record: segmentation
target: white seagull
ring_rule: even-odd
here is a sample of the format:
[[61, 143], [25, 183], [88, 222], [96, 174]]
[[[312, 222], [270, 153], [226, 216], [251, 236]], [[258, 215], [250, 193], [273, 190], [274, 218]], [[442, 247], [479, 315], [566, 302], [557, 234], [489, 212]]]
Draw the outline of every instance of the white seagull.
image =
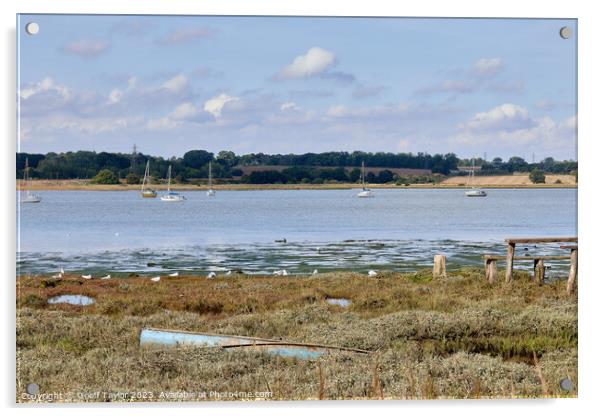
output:
[[90, 275], [82, 275], [81, 277], [84, 279], [88, 280], [92, 279], [92, 275], [88, 274]]
[[171, 277], [177, 277], [179, 276], [179, 272], [175, 272], [168, 275]]
[[369, 276], [373, 277], [377, 275], [377, 272], [373, 270], [369, 270], [368, 273]]
[[284, 269], [280, 270], [278, 270], [273, 272], [273, 275], [280, 276], [287, 276], [288, 274], [288, 272]]
[[212, 272], [211, 272], [207, 275], [207, 279], [212, 279], [216, 277], [216, 273]]
[[232, 272], [233, 271], [229, 270], [226, 272], [226, 276], [227, 274], [228, 276], [232, 274]]
[[157, 276], [150, 279], [153, 282], [159, 282], [161, 278], [160, 276]]
[[111, 275], [109, 274], [105, 276], [100, 278], [100, 280], [106, 280], [111, 279]]
[[61, 267], [59, 273], [52, 276], [52, 278], [59, 279], [63, 278], [63, 276], [64, 272], [63, 267]]
[[318, 274], [318, 270], [317, 269], [313, 269], [315, 270], [311, 273], [314, 275]]

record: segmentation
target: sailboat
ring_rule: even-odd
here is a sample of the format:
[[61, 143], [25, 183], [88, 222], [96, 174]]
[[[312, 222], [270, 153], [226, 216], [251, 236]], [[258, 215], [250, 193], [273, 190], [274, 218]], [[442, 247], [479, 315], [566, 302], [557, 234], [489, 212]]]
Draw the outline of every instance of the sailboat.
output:
[[209, 188], [207, 191], [207, 196], [215, 196], [216, 192], [215, 191], [212, 187], [212, 164], [210, 160], [209, 165], [209, 181], [208, 186], [209, 184]]
[[162, 196], [161, 195], [161, 200], [167, 202], [182, 202], [186, 200], [186, 198], [178, 193], [177, 192], [173, 192], [170, 190], [171, 178], [171, 165], [169, 165], [168, 170], [168, 186], [167, 193]]
[[[472, 186], [471, 189], [467, 189], [465, 192], [465, 196], [470, 197], [486, 197], [487, 193], [483, 190], [475, 186]], [[474, 180], [475, 162], [473, 157], [472, 164], [472, 168], [469, 174], [469, 177], [467, 182], [469, 187]]]
[[[24, 196], [21, 197], [21, 203], [37, 203], [41, 202], [42, 197], [37, 194], [33, 193], [28, 189], [27, 189]], [[24, 170], [23, 187], [27, 188], [30, 181], [29, 177], [29, 173], [28, 158], [26, 158]]]
[[362, 198], [369, 198], [374, 197], [374, 195], [372, 191], [366, 187], [365, 178], [365, 166], [363, 160], [362, 162], [361, 176], [362, 178], [362, 191], [360, 191], [357, 195], [357, 197]]
[[149, 169], [149, 165], [150, 161], [147, 161], [145, 172], [142, 184], [141, 191], [141, 196], [144, 198], [156, 198], [157, 194], [157, 193], [154, 189], [146, 188], [145, 190], [145, 187], [150, 180]]

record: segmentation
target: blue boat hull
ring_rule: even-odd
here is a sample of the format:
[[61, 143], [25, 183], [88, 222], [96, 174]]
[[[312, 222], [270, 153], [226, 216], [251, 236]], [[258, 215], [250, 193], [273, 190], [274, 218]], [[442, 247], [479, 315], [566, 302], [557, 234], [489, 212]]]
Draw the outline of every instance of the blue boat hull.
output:
[[210, 347], [219, 347], [227, 349], [239, 349], [260, 351], [284, 357], [292, 357], [305, 360], [315, 359], [334, 352], [346, 352], [362, 354], [368, 354], [369, 351], [339, 347], [286, 342], [278, 340], [215, 334], [198, 333], [148, 328], [144, 328], [140, 334], [140, 347], [150, 347], [154, 346], [167, 347], [182, 347], [187, 346]]

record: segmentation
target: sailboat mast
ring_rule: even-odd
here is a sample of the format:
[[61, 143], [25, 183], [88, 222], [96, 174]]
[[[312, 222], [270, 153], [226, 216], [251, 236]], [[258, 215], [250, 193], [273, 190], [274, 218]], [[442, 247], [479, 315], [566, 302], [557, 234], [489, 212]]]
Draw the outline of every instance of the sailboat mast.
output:
[[365, 190], [365, 165], [363, 160], [362, 163], [362, 186]]
[[210, 160], [209, 165], [209, 187], [211, 190], [212, 186], [212, 163]]
[[171, 165], [169, 165], [168, 170], [168, 194], [170, 191], [171, 174]]
[[149, 161], [147, 161], [147, 162], [144, 175], [143, 181], [142, 183], [141, 192], [144, 192], [144, 189], [147, 178], [148, 173], [149, 169]]
[[28, 178], [28, 158], [26, 158], [24, 170], [24, 174], [23, 179], [26, 185]]
[[28, 186], [29, 176], [28, 158], [26, 158], [24, 170], [23, 181], [23, 188], [27, 189], [27, 194], [29, 194]]

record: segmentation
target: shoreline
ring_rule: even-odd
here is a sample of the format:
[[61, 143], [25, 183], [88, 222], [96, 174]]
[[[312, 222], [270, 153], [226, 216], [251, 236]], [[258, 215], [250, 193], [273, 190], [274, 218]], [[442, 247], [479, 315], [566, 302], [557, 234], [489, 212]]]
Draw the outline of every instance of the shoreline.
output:
[[[27, 188], [20, 187], [20, 179], [16, 184], [16, 191], [30, 190], [35, 191], [140, 191], [140, 185], [130, 185], [124, 184], [112, 185], [92, 184], [82, 181], [45, 181], [37, 183], [33, 180]], [[352, 190], [361, 188], [361, 184], [338, 184], [331, 184], [243, 184], [217, 184], [212, 187], [217, 191], [247, 191], [270, 190]], [[479, 184], [479, 187], [486, 189], [578, 189], [578, 184], [566, 184]], [[438, 184], [411, 184], [407, 185], [385, 184], [370, 184], [369, 188], [374, 189], [451, 189], [458, 190], [467, 189], [465, 185], [440, 183]], [[182, 191], [199, 191], [204, 192], [208, 189], [206, 185], [176, 184], [171, 186], [171, 190]], [[158, 191], [167, 191], [167, 185], [159, 184], [151, 186]]]

